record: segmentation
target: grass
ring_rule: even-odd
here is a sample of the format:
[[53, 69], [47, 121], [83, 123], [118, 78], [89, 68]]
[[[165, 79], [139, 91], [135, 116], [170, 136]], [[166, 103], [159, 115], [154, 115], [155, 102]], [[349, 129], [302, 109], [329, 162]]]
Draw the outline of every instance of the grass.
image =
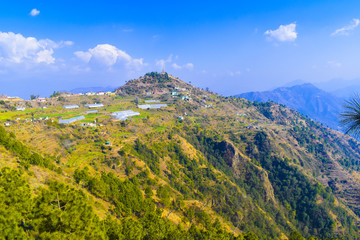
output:
[[163, 126], [160, 126], [154, 129], [156, 130], [153, 131], [157, 132], [164, 131], [167, 129]]

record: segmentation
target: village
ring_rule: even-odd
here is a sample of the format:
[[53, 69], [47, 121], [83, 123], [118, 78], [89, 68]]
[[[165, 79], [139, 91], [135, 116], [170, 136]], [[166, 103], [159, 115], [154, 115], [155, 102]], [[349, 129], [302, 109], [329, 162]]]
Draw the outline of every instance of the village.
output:
[[[131, 117], [140, 115], [140, 112], [133, 111], [136, 109], [143, 110], [154, 110], [168, 107], [167, 103], [172, 104], [173, 101], [179, 99], [190, 102], [193, 101], [189, 94], [179, 94], [186, 92], [185, 88], [174, 87], [172, 92], [158, 90], [146, 93], [143, 100], [136, 99], [132, 104], [130, 100], [125, 97], [117, 96], [115, 92], [106, 92], [64, 93], [55, 92], [51, 97], [47, 98], [37, 96], [30, 100], [21, 99], [23, 98], [0, 95], [1, 120], [6, 127], [22, 123], [34, 123], [44, 121], [49, 121], [61, 124], [70, 124], [77, 123], [83, 127], [96, 127], [97, 123], [95, 118], [110, 118], [114, 120], [124, 121]], [[165, 94], [172, 98], [164, 99]], [[181, 115], [178, 117], [184, 119]]]

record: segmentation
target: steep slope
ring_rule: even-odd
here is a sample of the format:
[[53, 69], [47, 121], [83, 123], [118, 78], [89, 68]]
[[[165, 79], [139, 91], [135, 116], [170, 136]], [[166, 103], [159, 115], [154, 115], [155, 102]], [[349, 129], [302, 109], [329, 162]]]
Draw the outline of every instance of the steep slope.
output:
[[273, 101], [277, 103], [285, 105], [290, 108], [294, 109], [334, 129], [339, 129], [338, 124], [338, 116], [341, 109], [343, 100], [331, 94], [317, 88], [313, 85], [309, 83], [288, 87], [282, 87], [271, 91], [259, 92], [252, 92], [236, 95], [237, 97], [241, 97], [253, 101], [261, 101], [259, 102]]
[[[227, 98], [198, 89], [166, 74], [150, 73], [139, 79], [132, 80], [116, 91], [118, 96], [106, 96], [96, 97], [107, 104], [95, 114], [85, 114], [86, 109], [67, 110], [57, 107], [62, 102], [91, 102], [93, 97], [84, 96], [55, 101], [46, 109], [34, 108], [21, 113], [7, 112], [7, 121], [13, 123], [5, 130], [0, 127], [1, 165], [20, 169], [34, 199], [39, 204], [13, 217], [19, 229], [32, 236], [54, 237], [58, 234], [66, 234], [68, 227], [66, 220], [75, 217], [77, 209], [91, 209], [79, 213], [92, 216], [96, 236], [106, 239], [233, 239], [234, 235], [241, 239], [253, 239], [253, 232], [262, 239], [287, 239], [291, 232], [298, 231], [305, 237], [314, 236], [321, 238], [342, 237], [346, 239], [356, 239], [358, 235], [359, 205], [359, 144], [350, 137], [324, 127], [295, 111], [273, 103], [255, 103], [239, 98]], [[84, 127], [77, 123], [67, 125], [57, 124], [59, 116], [77, 116], [83, 114], [87, 116], [82, 123], [96, 121], [97, 127]], [[118, 121], [109, 117], [112, 112], [132, 109], [141, 114], [124, 121]], [[151, 99], [166, 103], [168, 107], [157, 109], [139, 109], [135, 106]], [[75, 205], [74, 212], [64, 207], [60, 220], [51, 222], [49, 230], [43, 224], [50, 219], [57, 219], [59, 212], [52, 208]], [[92, 238], [85, 233], [87, 228], [78, 221], [78, 228], [72, 230], [84, 238]], [[33, 212], [40, 212], [43, 217], [33, 220]], [[0, 193], [11, 194], [11, 188], [1, 189]], [[4, 203], [7, 211], [13, 213], [11, 204]], [[0, 177], [0, 181], [6, 181], [8, 175], [4, 172]], [[34, 122], [25, 121], [33, 113]], [[39, 116], [48, 116], [48, 120], [38, 120]], [[71, 196], [87, 204], [79, 204]], [[71, 189], [80, 190], [81, 197]], [[165, 94], [173, 91], [177, 91], [175, 95]], [[22, 205], [27, 206], [28, 202], [24, 200]]]

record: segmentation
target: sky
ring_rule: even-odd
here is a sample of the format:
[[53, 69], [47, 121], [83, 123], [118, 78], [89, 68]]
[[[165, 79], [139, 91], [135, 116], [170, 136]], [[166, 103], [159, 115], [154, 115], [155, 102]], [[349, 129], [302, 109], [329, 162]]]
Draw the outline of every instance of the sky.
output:
[[353, 83], [360, 79], [360, 1], [308, 1], [304, 0], [280, 1], [226, 1], [92, 1], [2, 1], [0, 11], [0, 94], [22, 97], [28, 99], [31, 94], [46, 97], [58, 90], [70, 90], [75, 88], [105, 86], [119, 87], [130, 79], [138, 78], [148, 72], [164, 70], [170, 74], [201, 88], [208, 88], [212, 91], [225, 95], [231, 95], [251, 91], [259, 91], [268, 90], [298, 80], [315, 83], [324, 83], [337, 79], [340, 87], [349, 83]]

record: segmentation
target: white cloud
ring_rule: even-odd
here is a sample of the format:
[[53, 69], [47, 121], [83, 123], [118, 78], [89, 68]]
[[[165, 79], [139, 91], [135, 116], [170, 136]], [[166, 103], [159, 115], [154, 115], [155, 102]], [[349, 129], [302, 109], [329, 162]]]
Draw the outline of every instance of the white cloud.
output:
[[188, 63], [184, 65], [183, 66], [183, 67], [189, 70], [193, 70], [194, 66], [194, 64], [192, 63]]
[[172, 56], [172, 54], [165, 60], [166, 59], [161, 59], [156, 61], [156, 66], [160, 67], [162, 71], [163, 68], [164, 70], [167, 63], [171, 63], [172, 61], [173, 54]]
[[36, 63], [42, 63], [51, 64], [55, 62], [55, 58], [53, 57], [54, 49], [59, 47], [59, 45], [53, 41], [48, 39], [42, 39], [38, 40], [33, 37], [25, 37], [21, 34], [16, 34], [12, 32], [0, 32], [0, 62], [13, 63], [21, 63], [25, 62]]
[[104, 65], [108, 67], [111, 67], [117, 63], [124, 62], [126, 67], [132, 68], [136, 68], [138, 69], [145, 65], [142, 58], [138, 59], [133, 58], [125, 52], [119, 49], [112, 45], [108, 44], [100, 44], [95, 47], [85, 52], [83, 51], [78, 51], [74, 53], [78, 58], [87, 63], [92, 62], [92, 61], [96, 63]]
[[173, 63], [171, 66], [175, 69], [179, 70], [182, 69], [193, 70], [194, 66], [192, 63], [187, 63], [183, 65], [178, 65], [177, 63]]
[[342, 63], [335, 61], [328, 61], [328, 65], [335, 68], [338, 68], [342, 66]]
[[241, 75], [241, 72], [239, 71], [235, 71], [237, 72], [230, 72], [229, 75], [232, 76], [237, 76]]
[[174, 69], [180, 69], [183, 67], [178, 65], [179, 64], [173, 63], [172, 66]]
[[[166, 59], [161, 59], [156, 61], [156, 66], [158, 66], [161, 70], [164, 69], [165, 69], [166, 65], [172, 63], [171, 66], [173, 69], [180, 70], [182, 69], [193, 70], [194, 66], [194, 64], [192, 63], [187, 63], [182, 65], [176, 64], [178, 63], [173, 62], [173, 56], [172, 54]], [[174, 56], [175, 60], [179, 59], [178, 58], [178, 56]]]
[[331, 36], [340, 35], [349, 35], [349, 32], [353, 30], [358, 27], [359, 23], [360, 25], [360, 20], [355, 18], [354, 18], [349, 25], [343, 27], [334, 31], [331, 35]]
[[62, 47], [63, 46], [70, 46], [74, 45], [74, 42], [72, 41], [62, 41], [58, 44]]
[[268, 30], [263, 34], [268, 35], [268, 40], [273, 40], [273, 39], [281, 42], [285, 42], [289, 41], [290, 42], [296, 40], [297, 36], [296, 27], [296, 23], [290, 23], [292, 24], [284, 25], [280, 25], [280, 27], [278, 29], [274, 30]]
[[36, 16], [40, 14], [40, 11], [35, 8], [31, 10], [30, 15], [32, 16]]

